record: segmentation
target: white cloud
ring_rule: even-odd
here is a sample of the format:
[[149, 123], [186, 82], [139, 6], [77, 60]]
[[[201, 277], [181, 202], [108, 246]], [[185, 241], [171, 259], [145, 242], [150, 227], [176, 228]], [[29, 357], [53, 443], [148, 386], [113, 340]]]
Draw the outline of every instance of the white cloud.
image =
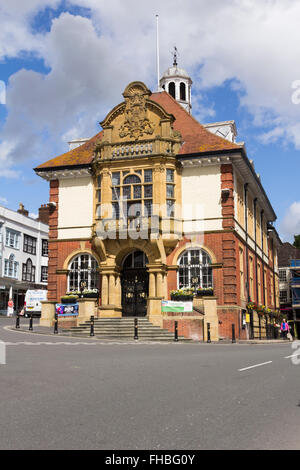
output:
[[9, 203], [8, 202], [7, 198], [3, 197], [0, 197], [0, 203], [5, 204]]
[[280, 225], [280, 231], [282, 234], [284, 240], [293, 240], [294, 235], [300, 234], [300, 201], [296, 201], [289, 207]]
[[68, 4], [91, 8], [91, 19], [65, 13], [54, 19], [50, 33], [34, 33], [31, 28], [31, 21], [35, 14], [47, 6], [56, 7], [60, 0], [30, 0], [25, 2], [0, 0], [1, 29], [0, 34], [0, 55], [16, 56], [24, 50], [39, 55], [50, 69], [48, 76], [29, 70], [21, 70], [11, 77], [7, 93], [8, 118], [0, 136], [4, 152], [0, 152], [0, 162], [6, 160], [12, 169], [13, 162], [35, 157], [37, 162], [42, 162], [67, 149], [62, 143], [63, 139], [90, 136], [97, 132], [97, 124], [113, 106], [122, 100], [121, 92], [131, 80], [142, 80], [154, 90], [156, 81], [155, 58], [155, 14], [159, 13], [160, 29], [161, 73], [171, 64], [171, 50], [175, 43], [179, 50], [179, 65], [187, 69], [193, 80], [193, 110], [197, 117], [204, 121], [212, 120], [214, 115], [213, 104], [202, 102], [202, 92], [211, 87], [221, 85], [227, 80], [232, 80], [232, 88], [240, 94], [241, 103], [252, 113], [255, 125], [265, 127], [260, 139], [265, 143], [281, 141], [290, 142], [300, 149], [300, 127], [297, 123], [300, 119], [300, 106], [292, 103], [293, 82], [300, 78], [300, 62], [298, 58], [300, 4], [298, 0], [284, 2], [277, 0], [212, 0], [208, 2], [204, 0], [167, 0], [163, 1], [153, 0], [151, 4], [135, 0], [111, 0], [107, 2], [96, 0], [69, 0]]
[[0, 0], [0, 22], [1, 26], [0, 33], [0, 58], [19, 56], [21, 52], [31, 52], [38, 53], [40, 46], [40, 42], [42, 39], [42, 34], [35, 34], [32, 32], [30, 23], [35, 14], [48, 7], [55, 8], [58, 6], [61, 0], [4, 0]]
[[0, 81], [0, 105], [5, 105], [6, 103], [6, 89], [5, 82], [1, 80]]

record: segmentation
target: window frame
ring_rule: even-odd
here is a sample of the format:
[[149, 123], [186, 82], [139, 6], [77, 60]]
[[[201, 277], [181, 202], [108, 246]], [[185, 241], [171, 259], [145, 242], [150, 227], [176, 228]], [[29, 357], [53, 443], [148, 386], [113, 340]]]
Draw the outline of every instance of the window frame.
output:
[[35, 283], [35, 280], [36, 268], [33, 264], [32, 260], [29, 257], [26, 262], [22, 264], [22, 281], [24, 282]]
[[[149, 217], [152, 215], [153, 197], [153, 172], [152, 168], [145, 168], [143, 169], [137, 169], [133, 172], [125, 171], [118, 171], [112, 172], [111, 182], [112, 196], [111, 194], [112, 214], [112, 219], [119, 220], [124, 215], [125, 218], [132, 219], [145, 216]], [[136, 206], [136, 214], [128, 208]], [[132, 214], [128, 216], [128, 211]]]
[[[18, 274], [19, 262], [15, 261], [15, 255], [13, 254], [12, 253], [9, 257], [9, 258], [4, 259], [4, 277], [13, 278], [11, 279], [16, 279], [18, 278]], [[10, 273], [11, 271], [11, 275]]]
[[[41, 266], [41, 282], [43, 283], [47, 283], [48, 281], [48, 266]], [[44, 276], [44, 275], [46, 271], [46, 276]], [[43, 278], [44, 277], [46, 278]]]
[[37, 238], [31, 236], [26, 234], [24, 234], [23, 239], [23, 252], [26, 253], [33, 255], [36, 255], [37, 239]]
[[20, 248], [20, 232], [17, 231], [13, 229], [6, 227], [5, 242], [5, 246], [9, 248], [13, 248], [19, 250]]
[[[81, 282], [86, 282], [86, 289], [99, 289], [100, 281], [99, 269], [99, 265], [97, 260], [92, 254], [85, 252], [78, 254], [72, 258], [69, 264], [67, 286], [68, 284], [68, 292], [80, 290], [80, 286]], [[92, 273], [95, 276], [92, 279]]]
[[[199, 277], [199, 283], [197, 287], [204, 288], [213, 288], [213, 280], [212, 263], [211, 256], [204, 249], [195, 247], [196, 248], [188, 248], [181, 253], [178, 259], [177, 263], [178, 267], [177, 276], [177, 289], [188, 288], [193, 288], [194, 286], [191, 281], [193, 276], [195, 277]], [[192, 259], [192, 256], [198, 258], [193, 252], [198, 252], [199, 264], [191, 263]], [[187, 264], [181, 264], [181, 261], [185, 256], [188, 262]], [[187, 282], [181, 282], [181, 277], [186, 278]], [[204, 263], [203, 260], [204, 256], [208, 261], [208, 263]], [[204, 276], [207, 278], [204, 283]], [[180, 269], [182, 269], [183, 273], [180, 273]]]
[[[49, 255], [49, 244], [48, 239], [42, 239], [42, 256], [44, 257], [48, 257]], [[45, 244], [47, 248], [46, 249], [45, 251]]]

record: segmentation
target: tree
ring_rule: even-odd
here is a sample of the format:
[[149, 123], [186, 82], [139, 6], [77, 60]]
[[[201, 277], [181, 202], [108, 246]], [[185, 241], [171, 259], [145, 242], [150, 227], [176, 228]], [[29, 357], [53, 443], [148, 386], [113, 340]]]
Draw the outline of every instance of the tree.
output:
[[300, 234], [298, 235], [294, 235], [294, 241], [293, 245], [298, 249], [300, 250]]

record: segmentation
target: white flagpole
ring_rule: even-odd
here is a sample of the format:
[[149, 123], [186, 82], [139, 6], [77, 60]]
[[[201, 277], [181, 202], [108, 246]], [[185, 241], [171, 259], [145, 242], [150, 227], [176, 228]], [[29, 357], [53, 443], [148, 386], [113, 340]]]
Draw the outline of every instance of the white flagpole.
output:
[[158, 13], [156, 16], [156, 43], [157, 67], [157, 91], [160, 91], [160, 78], [159, 61], [159, 32], [158, 17]]

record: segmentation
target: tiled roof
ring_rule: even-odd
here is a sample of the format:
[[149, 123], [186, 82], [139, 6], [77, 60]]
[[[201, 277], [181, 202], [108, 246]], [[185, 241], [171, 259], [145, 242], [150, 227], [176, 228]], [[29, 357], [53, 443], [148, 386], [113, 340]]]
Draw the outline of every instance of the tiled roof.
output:
[[159, 104], [169, 113], [174, 115], [176, 119], [173, 125], [175, 130], [177, 130], [181, 133], [184, 143], [180, 150], [179, 154], [186, 154], [228, 150], [233, 150], [238, 148], [242, 148], [242, 146], [231, 142], [221, 137], [215, 135], [210, 132], [203, 126], [191, 115], [170, 95], [166, 91], [159, 93], [154, 93], [151, 95], [151, 99]]
[[59, 167], [64, 167], [82, 165], [89, 164], [93, 161], [95, 144], [100, 141], [103, 135], [103, 130], [89, 140], [83, 144], [76, 148], [58, 156], [36, 167], [36, 170], [43, 169], [47, 169]]
[[[193, 153], [210, 152], [226, 150], [232, 150], [242, 148], [242, 145], [235, 144], [211, 133], [194, 118], [174, 99], [166, 92], [156, 92], [151, 95], [150, 99], [161, 105], [167, 112], [174, 115], [175, 121], [173, 125], [175, 130], [178, 130], [181, 134], [184, 142], [179, 153], [181, 155]], [[91, 163], [94, 156], [94, 148], [97, 141], [101, 140], [103, 132], [99, 132], [87, 142], [80, 146], [48, 161], [38, 166], [35, 170], [82, 165]]]

